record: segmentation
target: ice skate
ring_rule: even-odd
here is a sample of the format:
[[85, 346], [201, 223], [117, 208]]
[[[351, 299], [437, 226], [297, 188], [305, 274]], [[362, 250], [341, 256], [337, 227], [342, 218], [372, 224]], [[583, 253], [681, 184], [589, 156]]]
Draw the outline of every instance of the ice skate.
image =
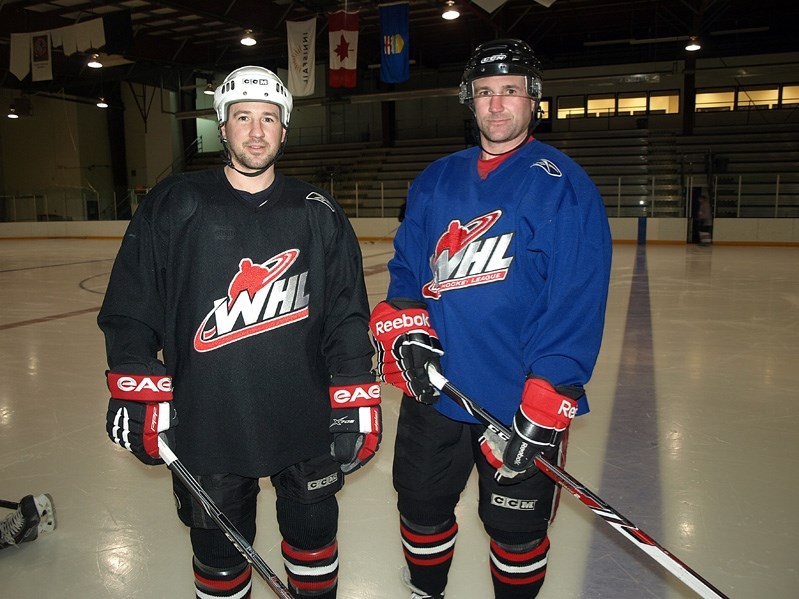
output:
[[37, 539], [39, 534], [45, 532], [52, 532], [56, 526], [55, 515], [52, 498], [49, 494], [36, 495], [38, 496], [28, 495], [22, 498], [18, 504], [6, 502], [1, 503], [4, 507], [8, 507], [16, 510], [0, 522], [0, 549]]
[[401, 580], [412, 592], [409, 599], [444, 599], [444, 593], [434, 596], [426, 593], [412, 584], [410, 572], [407, 567], [402, 567], [400, 571]]

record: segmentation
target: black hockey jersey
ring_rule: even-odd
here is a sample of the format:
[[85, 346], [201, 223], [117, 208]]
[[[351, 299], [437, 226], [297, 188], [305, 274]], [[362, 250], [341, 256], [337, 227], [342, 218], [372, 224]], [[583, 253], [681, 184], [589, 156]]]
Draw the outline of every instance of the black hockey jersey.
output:
[[155, 358], [160, 350], [172, 380], [179, 423], [175, 429], [175, 452], [194, 474], [230, 472], [255, 477], [270, 475], [294, 463], [330, 451], [328, 388], [332, 377], [370, 381], [373, 350], [368, 337], [369, 310], [359, 246], [350, 224], [339, 205], [320, 189], [277, 173], [264, 206], [249, 202], [230, 186], [222, 169], [174, 175], [152, 189], [132, 218], [115, 261], [98, 322], [105, 335], [109, 367]]

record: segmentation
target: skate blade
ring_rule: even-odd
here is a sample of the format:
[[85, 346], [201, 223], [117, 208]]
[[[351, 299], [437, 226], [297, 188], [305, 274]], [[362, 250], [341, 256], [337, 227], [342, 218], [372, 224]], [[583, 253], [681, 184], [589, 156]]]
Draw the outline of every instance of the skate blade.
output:
[[54, 504], [52, 497], [48, 494], [44, 494], [33, 497], [40, 516], [40, 520], [38, 526], [38, 531], [48, 533], [53, 531], [56, 527], [56, 522]]

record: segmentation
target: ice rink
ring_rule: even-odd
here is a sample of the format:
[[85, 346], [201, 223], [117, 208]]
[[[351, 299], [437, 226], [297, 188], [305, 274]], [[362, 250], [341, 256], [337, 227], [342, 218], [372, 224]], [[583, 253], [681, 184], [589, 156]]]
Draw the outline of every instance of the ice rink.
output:
[[[588, 393], [593, 412], [574, 422], [565, 469], [732, 599], [791, 599], [799, 596], [799, 401], [799, 248], [659, 245], [640, 246], [615, 245], [604, 342]], [[147, 467], [108, 440], [105, 431], [106, 401], [104, 342], [95, 322], [119, 240], [0, 240], [0, 498], [16, 501], [26, 494], [50, 493], [55, 501], [58, 529], [32, 542], [0, 551], [0, 596], [5, 599], [189, 598], [194, 592], [188, 532], [176, 517], [167, 467]], [[687, 587], [574, 498], [564, 493], [553, 529], [548, 574], [540, 599], [671, 599], [696, 597]], [[366, 468], [349, 477], [340, 495], [340, 599], [408, 599], [398, 575], [403, 562], [390, 472], [399, 392], [386, 386], [383, 404], [384, 436], [379, 454]], [[476, 490], [472, 480], [459, 506], [459, 533], [446, 599], [491, 599], [487, 537], [476, 517]], [[274, 494], [268, 481], [262, 482], [255, 549], [285, 581], [274, 514]], [[393, 251], [389, 242], [363, 242], [362, 247], [371, 305], [383, 299], [389, 278], [385, 266]], [[253, 598], [273, 597], [271, 590], [254, 573]]]

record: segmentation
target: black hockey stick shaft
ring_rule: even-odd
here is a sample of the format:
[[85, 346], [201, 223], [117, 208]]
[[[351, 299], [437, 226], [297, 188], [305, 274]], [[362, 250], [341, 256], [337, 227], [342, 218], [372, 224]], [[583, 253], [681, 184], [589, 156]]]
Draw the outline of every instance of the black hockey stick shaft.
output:
[[[639, 548], [673, 574], [701, 597], [705, 599], [730, 599], [724, 594], [635, 525], [567, 472], [540, 455], [535, 457], [535, 465], [556, 483], [565, 489]], [[429, 365], [428, 372], [431, 383], [473, 416], [506, 441], [510, 439], [511, 433], [507, 427], [451, 383], [433, 367]]]
[[164, 433], [160, 433], [159, 438], [159, 453], [169, 468], [202, 506], [234, 546], [261, 576], [278, 597], [285, 599], [293, 599], [287, 588], [275, 573], [234, 525], [219, 508], [199, 483], [180, 461], [167, 443]]

